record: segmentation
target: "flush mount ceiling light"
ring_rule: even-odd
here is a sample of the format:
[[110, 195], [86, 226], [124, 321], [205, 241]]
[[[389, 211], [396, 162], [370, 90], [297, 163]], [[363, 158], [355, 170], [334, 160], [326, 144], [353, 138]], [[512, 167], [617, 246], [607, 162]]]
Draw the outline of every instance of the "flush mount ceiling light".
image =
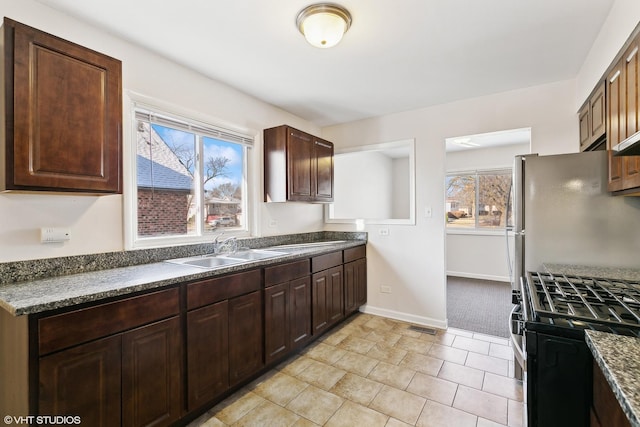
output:
[[337, 45], [351, 25], [352, 19], [350, 14], [346, 9], [339, 5], [332, 3], [318, 3], [306, 7], [299, 13], [296, 20], [296, 24], [299, 30], [310, 44], [319, 48], [327, 48]]

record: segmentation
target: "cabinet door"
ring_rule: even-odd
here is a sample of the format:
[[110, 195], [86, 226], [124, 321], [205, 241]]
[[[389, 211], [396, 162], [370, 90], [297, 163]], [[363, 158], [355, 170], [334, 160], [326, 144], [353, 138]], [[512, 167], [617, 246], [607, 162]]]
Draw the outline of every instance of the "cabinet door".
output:
[[291, 350], [290, 327], [290, 293], [289, 282], [284, 283], [266, 288], [264, 292], [265, 298], [265, 361], [267, 364], [275, 360], [284, 354]]
[[194, 410], [211, 401], [229, 388], [228, 332], [228, 301], [225, 300], [187, 313], [187, 358], [188, 410]]
[[606, 133], [606, 112], [605, 91], [606, 85], [604, 81], [598, 85], [594, 91], [578, 113], [579, 122], [580, 148], [582, 152], [588, 149], [593, 149], [597, 142], [603, 139]]
[[590, 110], [589, 99], [581, 109], [578, 113], [579, 125], [579, 136], [580, 150], [585, 151], [591, 144], [591, 136], [590, 132], [591, 126], [590, 121]]
[[313, 274], [312, 279], [312, 334], [316, 335], [324, 330], [328, 325], [328, 311], [327, 302], [328, 284], [329, 280], [328, 275], [328, 270], [326, 270]]
[[261, 293], [257, 291], [246, 295], [234, 298], [229, 300], [229, 366], [230, 386], [235, 385], [258, 371], [263, 365], [263, 341], [262, 302]]
[[345, 315], [347, 315], [358, 310], [358, 308], [366, 303], [367, 294], [366, 273], [366, 259], [363, 258], [344, 265], [344, 293], [345, 297], [344, 304]]
[[367, 267], [366, 258], [361, 259], [356, 261], [356, 266], [355, 270], [356, 274], [356, 304], [357, 308], [367, 303]]
[[624, 82], [623, 65], [621, 60], [614, 68], [607, 77], [606, 81], [607, 87], [607, 145], [609, 165], [608, 186], [608, 191], [618, 191], [623, 189], [622, 166], [622, 157], [614, 157], [611, 148], [617, 144], [625, 138], [626, 130], [625, 98], [624, 93], [625, 84]]
[[288, 129], [287, 142], [288, 192], [288, 200], [295, 201], [311, 201], [313, 194], [313, 184], [312, 180], [314, 153], [314, 146], [312, 136], [292, 129]]
[[40, 388], [39, 393], [39, 413], [43, 415], [72, 415], [81, 417], [83, 425], [106, 427], [120, 425], [121, 411], [121, 338], [119, 335], [80, 345], [39, 359], [39, 369]]
[[591, 424], [592, 427], [603, 425], [610, 427], [628, 427], [631, 425], [627, 417], [621, 407], [617, 399], [600, 368], [596, 361], [593, 361], [593, 378], [592, 393]]
[[329, 324], [334, 324], [344, 317], [344, 301], [343, 278], [343, 265], [330, 269], [328, 273], [328, 285], [327, 304]]
[[334, 148], [332, 143], [319, 139], [314, 139], [314, 172], [313, 176], [314, 180], [314, 192], [313, 196], [317, 201], [328, 202], [333, 201], [333, 160]]
[[292, 348], [298, 348], [305, 344], [311, 337], [311, 276], [307, 276], [291, 281], [289, 286], [290, 292], [290, 322], [290, 335], [292, 344]]
[[121, 62], [115, 59], [5, 18], [5, 45], [13, 47], [13, 58], [4, 58], [13, 63], [12, 76], [7, 76], [6, 96], [16, 101], [7, 103], [9, 117], [13, 116], [13, 121], [6, 123], [6, 138], [9, 149], [7, 181], [7, 189], [42, 189], [118, 193], [122, 193], [121, 172], [121, 130], [122, 112], [121, 89]]
[[161, 426], [168, 425], [180, 418], [182, 403], [182, 344], [180, 334], [180, 322], [178, 316], [136, 329], [123, 334], [122, 377], [122, 426]]
[[605, 85], [603, 81], [599, 86], [595, 93], [591, 97], [589, 101], [590, 118], [589, 122], [590, 136], [590, 144], [596, 142], [606, 134], [606, 108]]
[[[628, 49], [623, 57], [624, 64], [625, 102], [625, 125], [626, 127], [625, 138], [632, 135], [640, 130], [639, 93], [638, 87], [640, 74], [639, 42], [637, 38]], [[640, 156], [625, 156], [622, 160], [622, 172], [623, 188], [626, 189], [640, 187]]]
[[344, 264], [344, 306], [345, 314], [349, 314], [357, 310], [356, 293], [357, 293], [356, 288], [357, 280], [356, 261], [355, 261]]

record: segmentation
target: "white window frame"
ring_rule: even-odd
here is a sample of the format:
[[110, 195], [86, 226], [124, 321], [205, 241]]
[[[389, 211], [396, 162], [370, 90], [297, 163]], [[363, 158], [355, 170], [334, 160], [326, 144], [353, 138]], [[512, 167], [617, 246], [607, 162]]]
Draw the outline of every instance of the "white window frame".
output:
[[[256, 132], [245, 128], [241, 128], [203, 114], [182, 108], [165, 102], [129, 91], [129, 118], [130, 140], [128, 155], [128, 160], [129, 168], [124, 171], [124, 182], [126, 191], [129, 195], [124, 201], [125, 249], [134, 249], [160, 247], [211, 242], [218, 233], [203, 233], [203, 210], [204, 190], [202, 185], [198, 185], [197, 228], [197, 233], [190, 235], [168, 236], [138, 237], [138, 209], [136, 158], [137, 154], [137, 123], [136, 112], [142, 110], [153, 113], [160, 117], [165, 117], [187, 124], [193, 125], [195, 129], [207, 129], [213, 131], [206, 135], [216, 138], [215, 132], [222, 132], [226, 135], [234, 135], [244, 147], [243, 184], [243, 211], [244, 219], [242, 229], [224, 230], [225, 236], [248, 237], [252, 235], [255, 227], [256, 204], [254, 201], [252, 185], [254, 180], [252, 168], [252, 157], [255, 152], [254, 146]], [[197, 179], [201, 180], [203, 163], [199, 161], [199, 169], [196, 174]], [[201, 148], [197, 142], [196, 151], [198, 155]]]

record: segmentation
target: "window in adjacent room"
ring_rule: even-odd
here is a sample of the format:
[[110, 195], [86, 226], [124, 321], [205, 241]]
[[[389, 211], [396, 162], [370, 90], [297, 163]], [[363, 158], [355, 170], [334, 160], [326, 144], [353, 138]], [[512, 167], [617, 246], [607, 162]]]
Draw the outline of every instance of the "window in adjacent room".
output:
[[215, 232], [233, 234], [248, 231], [247, 192], [247, 153], [253, 142], [251, 137], [185, 118], [137, 107], [135, 111], [136, 158], [135, 171], [137, 202], [134, 241], [169, 240], [195, 241]]
[[482, 170], [448, 174], [445, 181], [446, 189], [446, 219], [448, 228], [485, 229], [502, 229], [506, 227], [508, 217], [511, 213], [507, 204], [511, 187], [512, 173], [511, 169], [502, 169], [498, 170]]

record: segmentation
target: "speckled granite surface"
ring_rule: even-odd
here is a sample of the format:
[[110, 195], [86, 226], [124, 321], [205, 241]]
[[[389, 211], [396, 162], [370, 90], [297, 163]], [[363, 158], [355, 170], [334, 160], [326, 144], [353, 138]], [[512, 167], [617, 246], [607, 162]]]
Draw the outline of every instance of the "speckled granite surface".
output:
[[197, 245], [70, 257], [0, 264], [0, 307], [15, 315], [31, 314], [140, 291], [164, 287], [181, 282], [215, 277], [224, 274], [343, 249], [366, 243], [366, 233], [319, 232], [293, 235], [237, 240], [243, 248], [264, 248], [281, 245], [318, 241], [345, 241], [328, 246], [277, 249], [287, 254], [279, 257], [238, 264], [212, 270], [163, 262], [164, 260], [211, 253], [212, 245]]
[[603, 332], [586, 330], [586, 341], [597, 363], [600, 367], [632, 426], [640, 427], [640, 338], [611, 334]]
[[557, 264], [545, 263], [544, 267], [547, 272], [578, 276], [617, 279], [635, 281], [640, 281], [640, 265], [638, 269], [628, 268], [603, 267], [575, 265]]

